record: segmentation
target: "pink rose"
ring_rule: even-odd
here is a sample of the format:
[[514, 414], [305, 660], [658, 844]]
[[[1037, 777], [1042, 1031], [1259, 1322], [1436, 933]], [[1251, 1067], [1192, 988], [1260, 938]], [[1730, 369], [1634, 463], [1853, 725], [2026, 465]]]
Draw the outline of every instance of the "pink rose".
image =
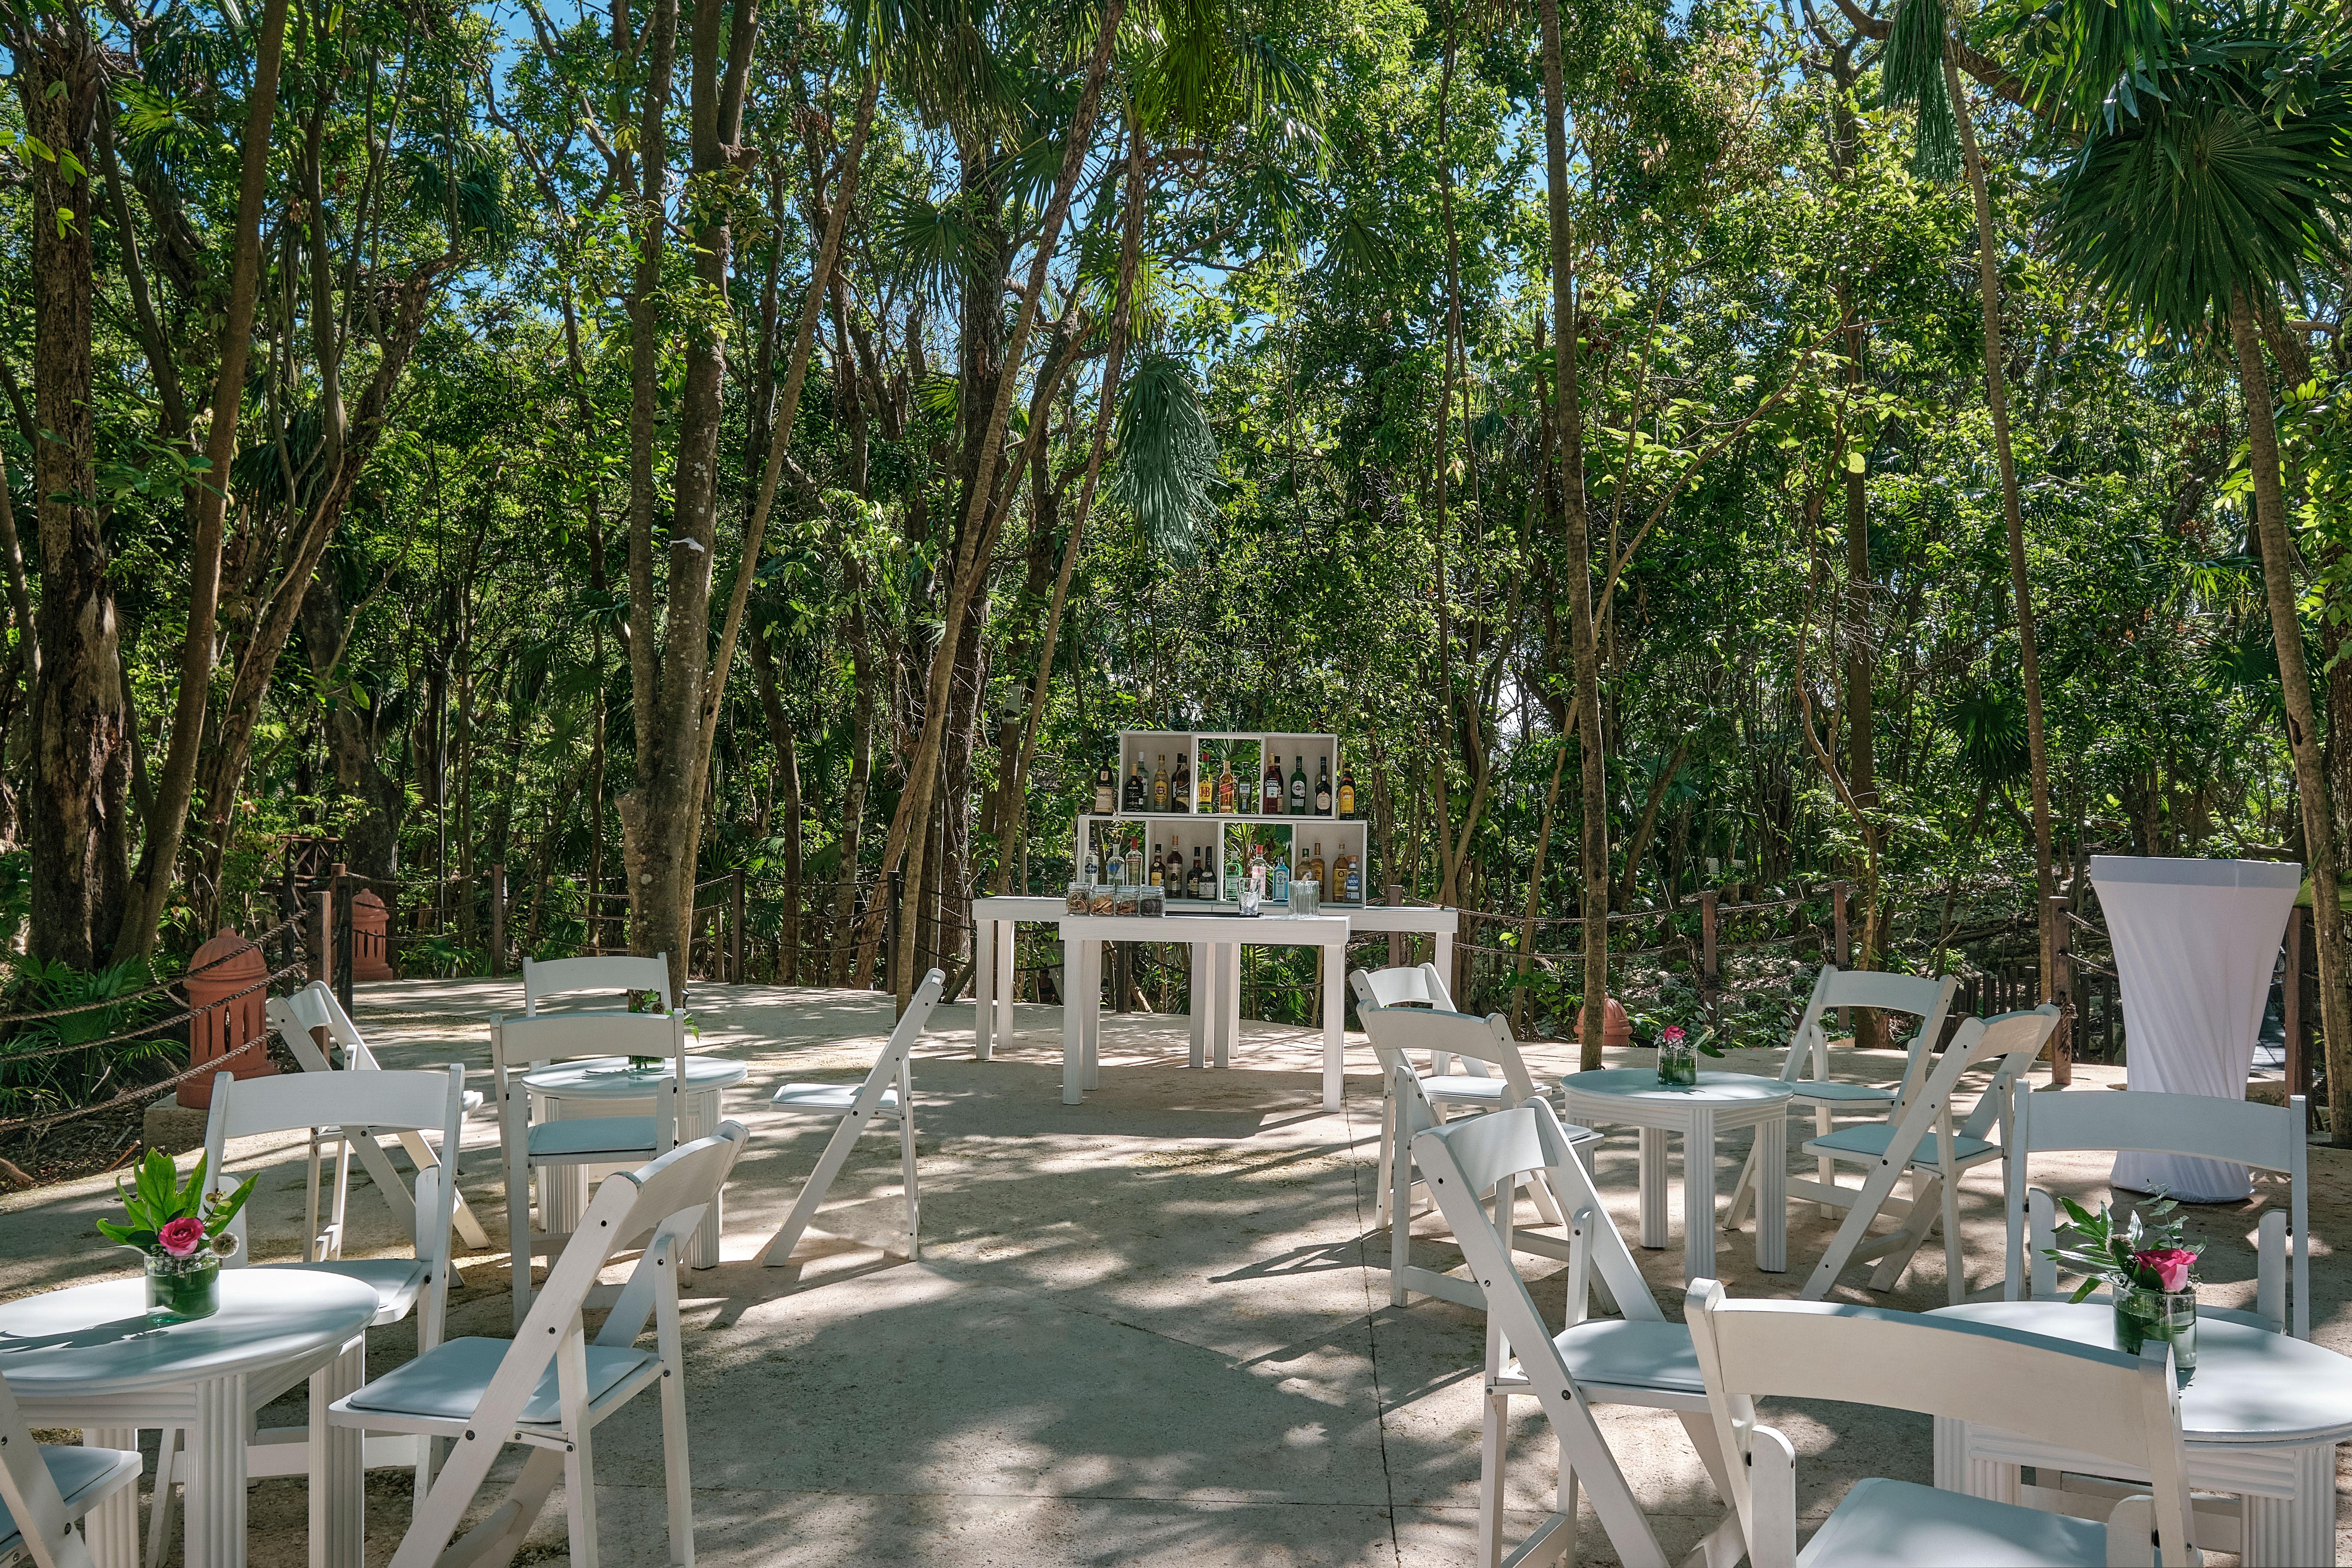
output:
[[1685, 1037], [1685, 1031], [1678, 1026], [1668, 1026], [1662, 1033], [1662, 1042], [1669, 1047], [1680, 1044]]
[[2134, 1255], [2134, 1262], [2144, 1272], [2154, 1275], [2161, 1289], [2168, 1292], [2181, 1290], [2189, 1286], [2190, 1271], [2197, 1260], [2197, 1254], [2182, 1248], [2174, 1247], [2141, 1251]]
[[203, 1221], [192, 1216], [184, 1216], [166, 1222], [158, 1234], [159, 1244], [166, 1253], [176, 1258], [193, 1257], [205, 1242]]

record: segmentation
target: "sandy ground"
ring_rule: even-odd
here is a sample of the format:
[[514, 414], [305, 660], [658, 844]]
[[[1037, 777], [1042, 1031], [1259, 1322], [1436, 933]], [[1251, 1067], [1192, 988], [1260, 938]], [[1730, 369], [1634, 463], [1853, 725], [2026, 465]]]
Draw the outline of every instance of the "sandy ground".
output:
[[[789, 1268], [752, 1260], [813, 1165], [825, 1131], [767, 1114], [767, 1091], [786, 1079], [856, 1079], [887, 1033], [889, 1002], [869, 993], [701, 984], [690, 997], [704, 1048], [745, 1059], [751, 1075], [725, 1106], [752, 1134], [732, 1182], [722, 1267], [688, 1276], [688, 1352], [697, 1554], [708, 1564], [1454, 1564], [1472, 1559], [1484, 1317], [1428, 1298], [1389, 1305], [1386, 1235], [1372, 1231], [1381, 1096], [1370, 1049], [1352, 1035], [1344, 1108], [1318, 1110], [1319, 1036], [1247, 1024], [1234, 1071], [1189, 1070], [1182, 1017], [1107, 1016], [1101, 1088], [1080, 1108], [1059, 1103], [1059, 1009], [1026, 1005], [991, 1063], [972, 1060], [970, 1004], [938, 1008], [915, 1065], [924, 1205], [921, 1262], [882, 1252], [900, 1212], [896, 1139], [869, 1136]], [[487, 1081], [487, 1016], [520, 1008], [518, 983], [484, 980], [362, 986], [356, 1015], [390, 1067], [463, 1060]], [[1772, 1417], [1800, 1446], [1801, 1505], [1816, 1522], [1859, 1476], [1931, 1479], [1926, 1419], [1826, 1405], [1779, 1407]], [[127, 1272], [90, 1224], [111, 1206], [101, 1178], [0, 1198], [0, 1297]], [[600, 1427], [595, 1463], [607, 1563], [666, 1562], [656, 1400], [646, 1397]], [[1605, 1432], [1671, 1554], [1694, 1545], [1721, 1509], [1677, 1422], [1661, 1414], [1606, 1408]], [[2313, 1330], [2318, 1342], [2352, 1354], [2351, 1277], [2334, 1247], [2352, 1212], [2346, 1154], [2312, 1151]], [[2255, 1216], [2282, 1193], [2265, 1183], [2248, 1205], [2193, 1209], [2212, 1305], [2251, 1305]], [[300, 1152], [280, 1139], [232, 1149], [236, 1168], [258, 1173], [255, 1251], [265, 1259], [299, 1255]], [[1724, 1236], [1718, 1267], [1735, 1294], [1794, 1295], [1833, 1228], [1809, 1205], [1791, 1206], [1788, 1273], [1758, 1274], [1751, 1234]], [[256, 1483], [250, 1542], [256, 1568], [303, 1562], [304, 1483]], [[1963, 1184], [1970, 1292], [1998, 1297], [2002, 1252], [1998, 1175], [1989, 1169]], [[505, 1335], [509, 1322], [505, 1258], [494, 1252], [467, 1256], [448, 1331]], [[1522, 1531], [1549, 1502], [1549, 1442], [1531, 1401], [1517, 1424], [1508, 1495]], [[467, 1136], [461, 1185], [495, 1238], [505, 1224], [494, 1121], [478, 1115]], [[408, 1477], [381, 1470], [369, 1478], [368, 1563], [388, 1562], [409, 1513]], [[1636, 1235], [1634, 1138], [1621, 1130], [1601, 1145], [1597, 1177], [1621, 1230]], [[1941, 1246], [1930, 1244], [1895, 1293], [1873, 1298], [1852, 1269], [1843, 1298], [1924, 1310], [1947, 1299]], [[1635, 1253], [1668, 1317], [1679, 1317], [1683, 1246], [1678, 1223], [1666, 1248]], [[2104, 1160], [2037, 1161], [2042, 1184], [2089, 1200], [2106, 1196]], [[392, 1249], [390, 1213], [364, 1185], [353, 1194], [354, 1250]], [[534, 1531], [530, 1561], [568, 1561], [560, 1495]], [[371, 1367], [382, 1373], [415, 1353], [404, 1324], [371, 1336]], [[1433, 1213], [1421, 1220], [1417, 1261], [1435, 1268], [1458, 1260]], [[1572, 1046], [1541, 1043], [1528, 1052], [1540, 1082], [1573, 1068]], [[1901, 1058], [1842, 1056], [1842, 1073], [1891, 1082]], [[1617, 1561], [1587, 1508], [1581, 1560]], [[1717, 1187], [1727, 1194], [1747, 1141], [1722, 1139]], [[299, 1394], [264, 1413], [266, 1425], [300, 1422]], [[2086, 1067], [2077, 1089], [2093, 1092], [2120, 1073]], [[1563, 1305], [1555, 1280], [1535, 1288], [1548, 1318]], [[1732, 1066], [1776, 1071], [1773, 1052]]]

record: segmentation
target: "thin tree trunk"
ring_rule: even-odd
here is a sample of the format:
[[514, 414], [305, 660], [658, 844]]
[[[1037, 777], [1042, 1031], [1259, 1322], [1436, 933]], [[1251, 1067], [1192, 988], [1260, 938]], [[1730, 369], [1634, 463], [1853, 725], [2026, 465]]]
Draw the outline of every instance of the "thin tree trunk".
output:
[[2315, 928], [2328, 1091], [2330, 1142], [2340, 1147], [2352, 1146], [2352, 1017], [2347, 1017], [2346, 955], [2338, 856], [2320, 749], [2320, 737], [2297, 607], [2292, 546], [2288, 533], [2270, 381], [2250, 301], [2242, 288], [2231, 299], [2231, 323], [2246, 412], [2265, 592], [2278, 658], [2315, 909]]
[[1597, 632], [1591, 571], [1578, 353], [1580, 332], [1574, 289], [1574, 239], [1570, 222], [1564, 91], [1558, 0], [1540, 0], [1552, 306], [1554, 315], [1559, 484], [1563, 503], [1581, 767], [1582, 821], [1580, 834], [1584, 960], [1580, 1064], [1587, 1070], [1600, 1067], [1608, 985], [1609, 859], [1605, 763], [1600, 709]]
[[[1986, 384], [2001, 480], [2009, 561], [2019, 633], [2021, 675], [2025, 695], [2038, 910], [2044, 909], [2055, 890], [2042, 700], [2038, 662], [2036, 619], [2023, 538], [2021, 499], [2011, 431], [2003, 358], [1995, 230], [1986, 174], [1959, 76], [1948, 51], [1944, 70], [1961, 142], [1963, 164], [1973, 195], [1979, 248], [1979, 268]], [[2048, 922], [2039, 921], [2041, 994], [2045, 1001], [2053, 996], [2054, 973]]]

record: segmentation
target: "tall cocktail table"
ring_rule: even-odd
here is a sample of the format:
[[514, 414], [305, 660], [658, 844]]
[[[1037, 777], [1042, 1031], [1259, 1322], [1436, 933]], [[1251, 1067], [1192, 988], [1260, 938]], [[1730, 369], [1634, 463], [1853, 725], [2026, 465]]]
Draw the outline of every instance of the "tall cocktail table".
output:
[[1684, 1175], [1682, 1205], [1685, 1239], [1685, 1280], [1715, 1277], [1716, 1205], [1715, 1143], [1717, 1133], [1753, 1126], [1759, 1178], [1756, 1258], [1759, 1270], [1777, 1273], [1786, 1269], [1786, 1113], [1794, 1088], [1776, 1079], [1738, 1072], [1701, 1071], [1694, 1087], [1661, 1086], [1654, 1068], [1595, 1069], [1564, 1077], [1567, 1121], [1594, 1126], [1629, 1125], [1639, 1129], [1640, 1242], [1646, 1248], [1666, 1246], [1666, 1144], [1670, 1132], [1682, 1136]]
[[[352, 1279], [293, 1268], [224, 1270], [219, 1281], [220, 1310], [210, 1317], [166, 1325], [146, 1318], [143, 1279], [69, 1287], [0, 1304], [0, 1373], [34, 1426], [79, 1427], [89, 1446], [132, 1450], [141, 1427], [182, 1428], [187, 1432], [184, 1547], [187, 1568], [241, 1568], [247, 1560], [247, 1429], [256, 1410], [307, 1377], [310, 1386], [310, 1563], [312, 1568], [341, 1568], [362, 1562], [363, 1503], [361, 1431], [328, 1425], [326, 1405], [360, 1387], [365, 1376], [364, 1331], [379, 1309], [375, 1289]], [[132, 1568], [139, 1562], [137, 1490], [126, 1488], [91, 1511], [84, 1528], [96, 1568]]]
[[[2199, 1546], [2237, 1551], [2244, 1563], [2323, 1565], [2336, 1563], [2335, 1447], [2352, 1435], [2352, 1359], [2316, 1344], [2269, 1331], [2258, 1317], [2200, 1306], [2197, 1336], [2197, 1366], [2180, 1392], [2180, 1416], [2189, 1484], [2197, 1490], [2234, 1494], [2242, 1500], [2242, 1539], [2233, 1545], [2198, 1537]], [[1935, 1485], [1998, 1500], [2039, 1503], [2044, 1488], [2022, 1488], [2020, 1466], [2087, 1475], [2145, 1482], [2146, 1475], [2121, 1475], [2114, 1462], [2070, 1452], [2024, 1436], [1948, 1418], [1935, 1421]], [[2117, 1348], [2110, 1303], [2043, 1300], [1968, 1303], [1927, 1314], [2001, 1327], [2102, 1348]]]

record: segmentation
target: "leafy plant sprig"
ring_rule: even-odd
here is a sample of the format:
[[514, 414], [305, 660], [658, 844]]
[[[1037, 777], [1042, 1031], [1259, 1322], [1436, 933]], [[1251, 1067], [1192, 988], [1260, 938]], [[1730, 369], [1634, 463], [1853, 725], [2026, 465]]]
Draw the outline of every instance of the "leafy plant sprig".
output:
[[221, 1252], [234, 1251], [234, 1242], [223, 1247], [228, 1226], [243, 1206], [258, 1179], [251, 1177], [229, 1193], [206, 1192], [206, 1157], [200, 1156], [184, 1186], [170, 1155], [152, 1149], [132, 1173], [132, 1186], [126, 1190], [118, 1177], [117, 1191], [124, 1209], [125, 1222], [96, 1221], [98, 1230], [110, 1240], [152, 1253], [164, 1251], [163, 1232], [175, 1221], [194, 1219], [201, 1224], [204, 1241]]

